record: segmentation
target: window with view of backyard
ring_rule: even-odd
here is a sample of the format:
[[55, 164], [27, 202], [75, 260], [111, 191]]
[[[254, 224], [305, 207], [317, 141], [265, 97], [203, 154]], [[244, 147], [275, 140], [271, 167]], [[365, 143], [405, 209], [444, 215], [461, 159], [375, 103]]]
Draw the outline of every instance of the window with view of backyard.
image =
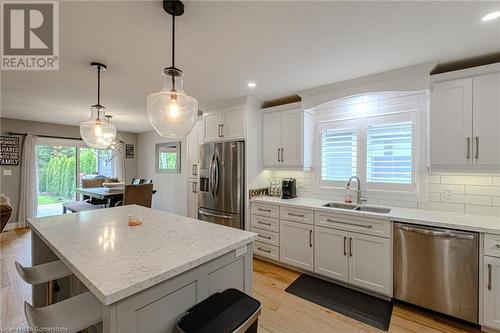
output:
[[[88, 148], [66, 147], [62, 147], [47, 145], [39, 145], [37, 148], [38, 172], [38, 211], [37, 216], [45, 216], [61, 214], [63, 203], [76, 200], [76, 187], [81, 183], [81, 179], [87, 175], [95, 175], [100, 174], [108, 177], [112, 176], [112, 171], [111, 162], [104, 163], [98, 159], [98, 155], [96, 149]], [[77, 164], [79, 166], [77, 174]]]

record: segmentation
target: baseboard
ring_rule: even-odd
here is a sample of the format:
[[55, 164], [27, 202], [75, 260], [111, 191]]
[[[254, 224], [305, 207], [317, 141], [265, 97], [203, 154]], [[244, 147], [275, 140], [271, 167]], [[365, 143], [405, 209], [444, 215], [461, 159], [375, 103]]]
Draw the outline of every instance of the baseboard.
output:
[[483, 326], [481, 326], [481, 330], [482, 332], [491, 333], [500, 333], [500, 331], [495, 329], [490, 328]]

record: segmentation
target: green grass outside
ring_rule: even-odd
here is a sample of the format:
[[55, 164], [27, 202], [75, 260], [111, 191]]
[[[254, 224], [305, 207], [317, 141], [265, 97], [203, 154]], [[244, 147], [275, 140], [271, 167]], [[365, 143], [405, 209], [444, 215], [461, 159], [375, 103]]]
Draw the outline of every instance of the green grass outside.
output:
[[56, 197], [49, 196], [45, 195], [38, 195], [38, 204], [40, 205], [44, 205], [58, 203], [62, 202], [62, 200]]

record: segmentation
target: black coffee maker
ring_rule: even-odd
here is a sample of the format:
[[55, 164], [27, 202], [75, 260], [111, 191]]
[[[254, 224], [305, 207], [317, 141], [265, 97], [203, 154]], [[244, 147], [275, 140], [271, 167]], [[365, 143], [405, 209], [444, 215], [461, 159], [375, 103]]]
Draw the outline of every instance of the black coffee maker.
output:
[[282, 180], [282, 199], [290, 199], [295, 198], [297, 197], [296, 192], [296, 179], [292, 178], [287, 178]]

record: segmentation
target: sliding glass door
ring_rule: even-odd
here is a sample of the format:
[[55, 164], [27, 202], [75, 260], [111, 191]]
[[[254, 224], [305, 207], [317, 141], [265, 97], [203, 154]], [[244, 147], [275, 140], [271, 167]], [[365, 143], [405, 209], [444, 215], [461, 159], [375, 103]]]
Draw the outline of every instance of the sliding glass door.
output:
[[38, 179], [38, 208], [37, 215], [38, 217], [62, 214], [63, 210], [63, 204], [66, 202], [77, 200], [76, 188], [81, 186], [81, 180], [94, 177], [115, 177], [114, 160], [108, 152], [86, 147], [78, 141], [67, 141], [61, 142], [46, 140], [37, 145]]

